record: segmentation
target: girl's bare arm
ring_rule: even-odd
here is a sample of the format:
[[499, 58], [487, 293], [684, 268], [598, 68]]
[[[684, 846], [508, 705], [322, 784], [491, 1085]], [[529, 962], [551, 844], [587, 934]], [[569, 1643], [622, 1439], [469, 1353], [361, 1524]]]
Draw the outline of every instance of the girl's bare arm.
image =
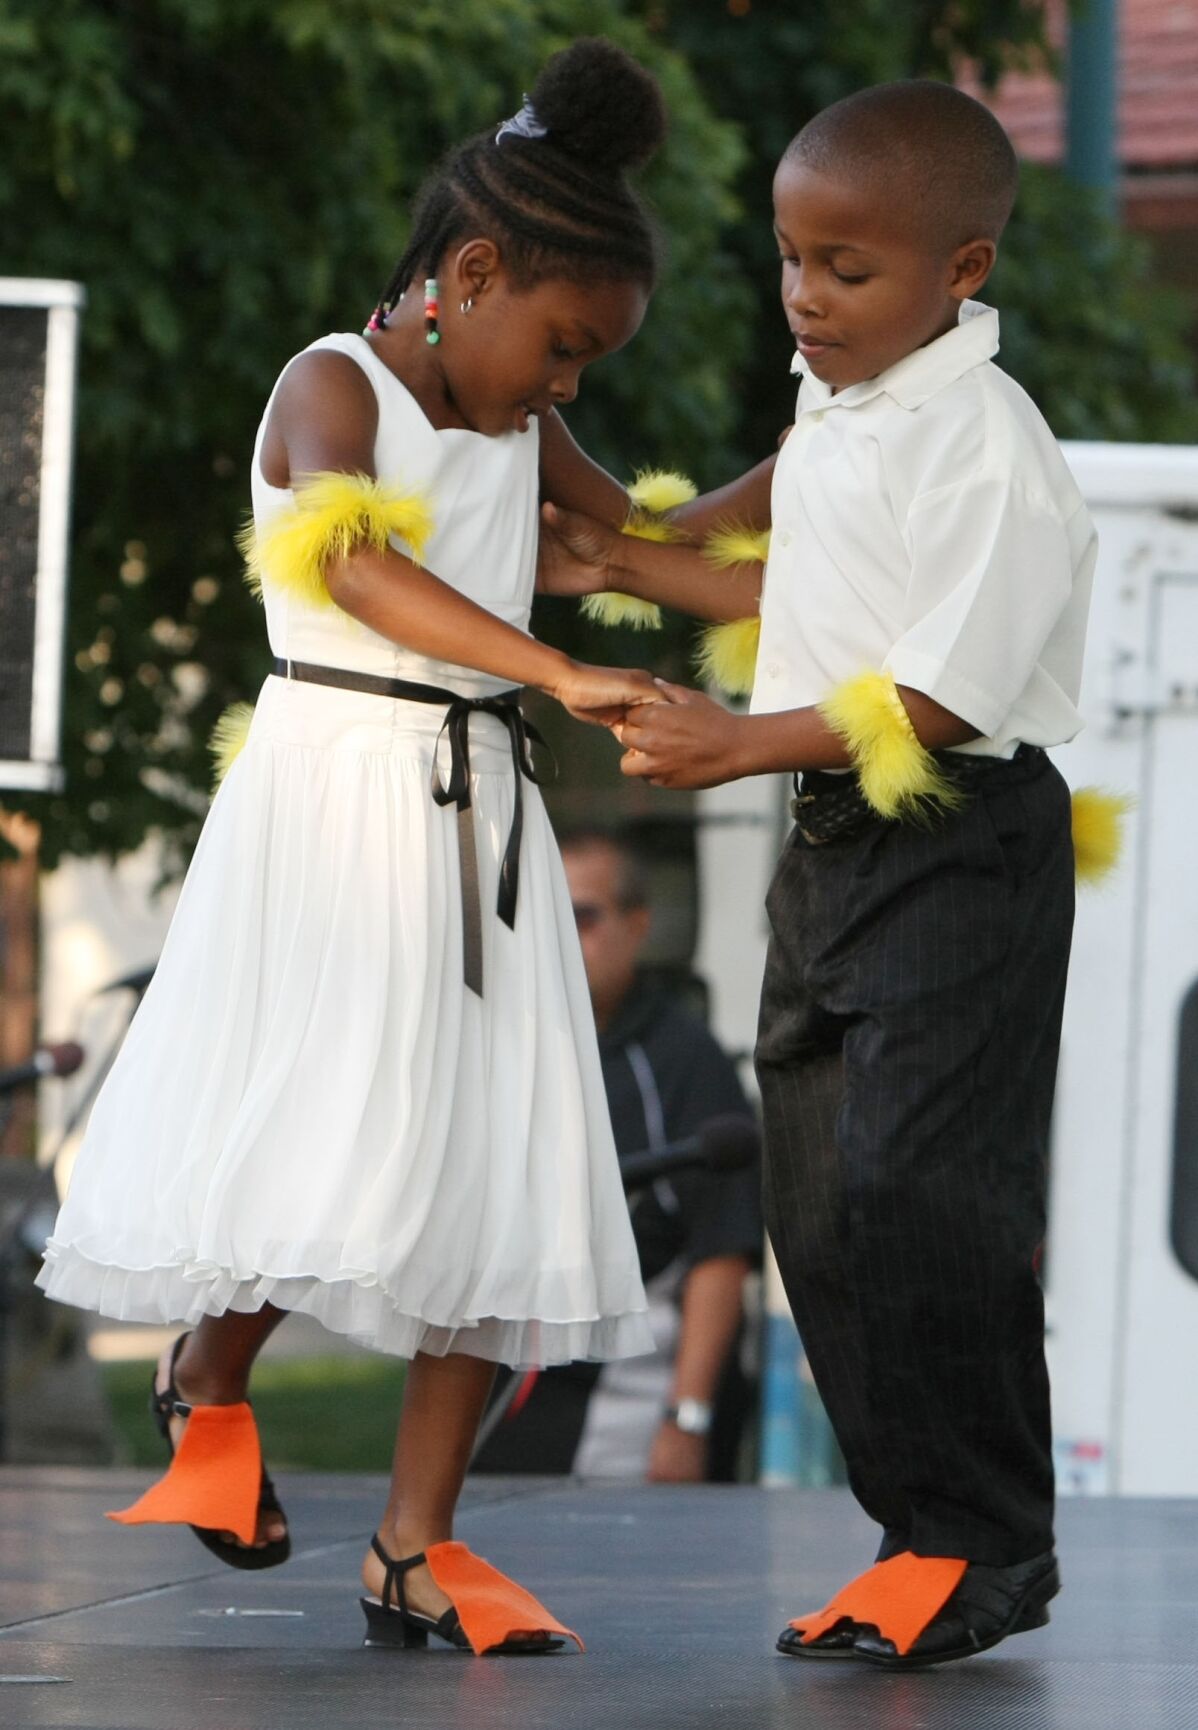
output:
[[[514, 628], [392, 548], [379, 553], [365, 547], [329, 565], [325, 575], [331, 597], [340, 608], [385, 637], [425, 655], [541, 689], [584, 718], [607, 721], [610, 711], [659, 695], [645, 672], [588, 668]], [[290, 369], [277, 396], [263, 449], [266, 477], [276, 485], [300, 484], [306, 475], [328, 471], [374, 475], [374, 443], [377, 427], [377, 403], [368, 379], [352, 361], [338, 354], [319, 353], [304, 357]]]

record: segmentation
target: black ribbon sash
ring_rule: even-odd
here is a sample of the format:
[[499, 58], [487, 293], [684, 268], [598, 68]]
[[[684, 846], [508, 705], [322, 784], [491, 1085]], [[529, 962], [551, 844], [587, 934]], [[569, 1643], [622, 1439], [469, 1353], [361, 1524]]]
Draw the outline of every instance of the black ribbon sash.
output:
[[[500, 867], [496, 911], [500, 920], [514, 930], [518, 899], [520, 854], [523, 828], [522, 780], [541, 785], [531, 755], [531, 744], [546, 746], [540, 731], [521, 714], [517, 687], [489, 697], [469, 698], [449, 690], [417, 682], [277, 658], [273, 670], [281, 678], [444, 707], [446, 712], [435, 744], [430, 793], [438, 807], [456, 806], [457, 816], [463, 936], [463, 972], [465, 985], [479, 996], [483, 995], [482, 914], [480, 878], [471, 802], [469, 728], [471, 716], [479, 712], [495, 716], [507, 729], [515, 774], [513, 818]], [[441, 741], [447, 737], [450, 749], [449, 775], [443, 784], [439, 772]]]

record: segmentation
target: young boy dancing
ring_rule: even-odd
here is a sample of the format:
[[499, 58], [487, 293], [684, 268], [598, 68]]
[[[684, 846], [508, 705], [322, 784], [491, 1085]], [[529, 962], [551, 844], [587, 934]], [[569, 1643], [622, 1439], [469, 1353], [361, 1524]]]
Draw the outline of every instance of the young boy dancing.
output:
[[[1045, 1622], [1059, 1583], [1053, 1548], [1053, 1478], [1039, 1259], [1045, 1224], [1045, 1159], [1073, 912], [1069, 793], [1044, 751], [1073, 737], [1095, 538], [1085, 507], [1047, 426], [1023, 392], [994, 365], [998, 315], [972, 299], [988, 277], [1016, 190], [1017, 162], [1003, 130], [984, 107], [949, 87], [920, 81], [869, 88], [821, 112], [791, 143], [774, 178], [775, 224], [800, 388], [794, 429], [777, 458], [768, 513], [773, 522], [751, 713], [734, 716], [699, 693], [663, 685], [663, 703], [631, 711], [621, 730], [625, 772], [662, 786], [699, 788], [762, 772], [796, 771], [795, 824], [767, 896], [771, 933], [756, 1051], [766, 1125], [767, 1221], [800, 1331], [860, 1503], [884, 1530], [878, 1562], [817, 1613], [797, 1618], [777, 1642], [783, 1653], [908, 1668], [964, 1657]], [[654, 545], [547, 506], [550, 585], [608, 587], [719, 619], [755, 611], [754, 573], [705, 569], [693, 546]], [[768, 475], [758, 469], [714, 500], [764, 526]]]

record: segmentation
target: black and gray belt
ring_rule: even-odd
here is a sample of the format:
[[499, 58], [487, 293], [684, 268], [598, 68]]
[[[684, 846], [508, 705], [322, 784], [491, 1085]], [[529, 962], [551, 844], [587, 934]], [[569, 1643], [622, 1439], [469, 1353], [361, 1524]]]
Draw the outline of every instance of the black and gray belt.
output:
[[[896, 820], [881, 817], [868, 803], [855, 773], [805, 772], [793, 775], [794, 795], [790, 802], [790, 813], [804, 839], [813, 846], [848, 839], [873, 826], [883, 828]], [[1038, 772], [1045, 760], [1044, 751], [1022, 743], [1010, 759], [946, 751], [934, 754], [946, 777], [967, 793], [987, 779]]]
[[[515, 774], [513, 817], [500, 868], [496, 911], [500, 920], [514, 930], [517, 906], [523, 818], [522, 779], [541, 784], [531, 757], [530, 744], [546, 744], [538, 730], [521, 714], [518, 687], [489, 697], [471, 698], [443, 688], [412, 681], [335, 668], [276, 657], [273, 670], [280, 678], [443, 707], [446, 711], [435, 747], [430, 792], [437, 806], [457, 806], [463, 938], [463, 969], [465, 985], [481, 997], [483, 991], [482, 920], [480, 881], [471, 802], [469, 740], [470, 716], [480, 713], [495, 716], [507, 729]], [[443, 785], [438, 768], [441, 739], [447, 735], [450, 749], [449, 775]]]

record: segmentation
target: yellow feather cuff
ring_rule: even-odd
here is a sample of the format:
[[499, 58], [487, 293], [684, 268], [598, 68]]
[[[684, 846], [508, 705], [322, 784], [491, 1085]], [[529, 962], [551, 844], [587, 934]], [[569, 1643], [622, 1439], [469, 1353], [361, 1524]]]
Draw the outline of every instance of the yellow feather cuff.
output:
[[581, 604], [584, 615], [593, 622], [609, 627], [623, 626], [635, 629], [659, 629], [663, 620], [661, 610], [657, 604], [618, 592], [605, 592], [585, 596]]
[[689, 478], [676, 471], [652, 470], [640, 470], [627, 490], [634, 505], [647, 512], [658, 515], [694, 499], [697, 495], [697, 488]]
[[222, 782], [247, 740], [254, 713], [254, 706], [247, 702], [238, 702], [227, 707], [213, 727], [208, 746], [214, 765], [214, 790]]
[[[694, 498], [697, 490], [693, 482], [678, 472], [655, 470], [640, 471], [628, 490], [631, 507], [621, 533], [659, 543], [675, 542], [686, 537], [663, 517], [663, 513]], [[662, 612], [657, 604], [617, 592], [586, 596], [582, 603], [583, 615], [593, 622], [610, 627], [622, 626], [634, 629], [659, 629], [662, 623]]]
[[961, 803], [962, 794], [942, 772], [931, 754], [920, 744], [891, 675], [868, 671], [842, 684], [817, 706], [830, 727], [845, 742], [854, 763], [864, 797], [882, 818], [926, 820], [931, 804], [951, 809]]
[[1076, 789], [1072, 797], [1072, 829], [1076, 876], [1080, 885], [1093, 886], [1103, 881], [1115, 869], [1122, 851], [1124, 818], [1134, 807], [1135, 801], [1130, 796], [1112, 793], [1096, 786]]
[[751, 694], [754, 682], [761, 623], [759, 615], [708, 626], [701, 634], [695, 664], [700, 675], [731, 697]]
[[734, 522], [720, 525], [706, 538], [702, 548], [702, 556], [718, 568], [729, 568], [742, 563], [765, 562], [768, 556], [770, 541], [770, 530], [757, 531], [746, 525]]
[[403, 542], [411, 558], [418, 563], [434, 526], [429, 502], [424, 496], [403, 493], [363, 474], [324, 472], [313, 475], [294, 491], [294, 503], [279, 514], [260, 536], [249, 523], [238, 538], [248, 564], [247, 578], [256, 593], [267, 583], [317, 607], [333, 607], [324, 576], [325, 565], [365, 544], [381, 552], [393, 537]]

